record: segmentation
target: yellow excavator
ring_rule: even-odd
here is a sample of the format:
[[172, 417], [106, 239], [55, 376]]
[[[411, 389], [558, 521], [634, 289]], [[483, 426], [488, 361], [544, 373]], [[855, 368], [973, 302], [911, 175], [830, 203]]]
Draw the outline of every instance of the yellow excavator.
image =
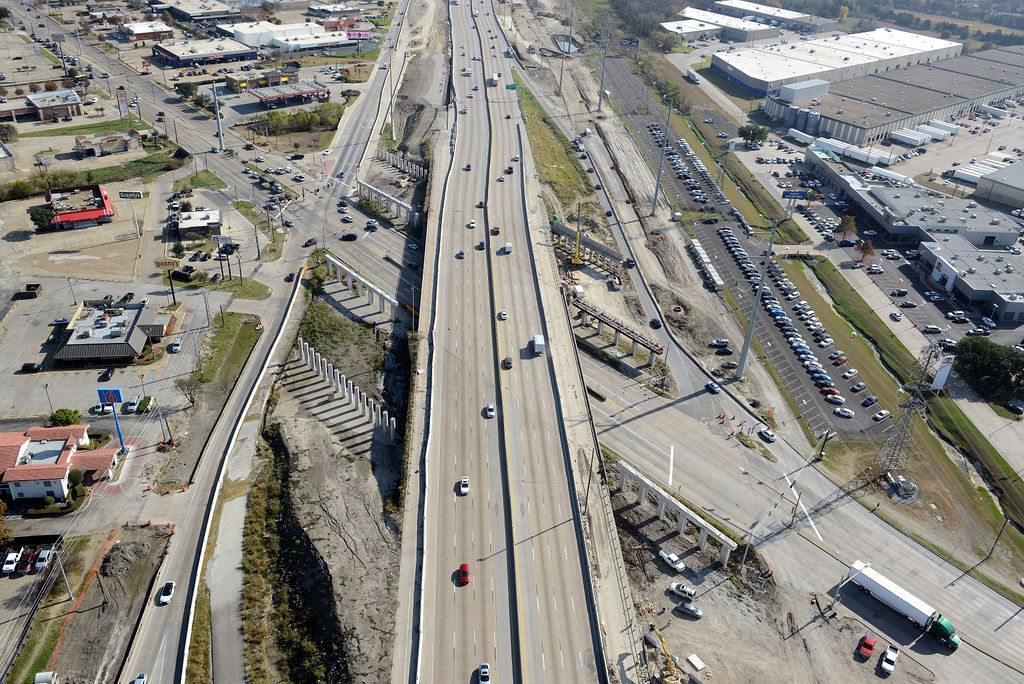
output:
[[656, 634], [661, 649], [666, 657], [667, 664], [660, 672], [660, 679], [663, 684], [681, 684], [682, 680], [676, 669], [671, 655], [668, 650], [665, 640], [659, 629], [651, 622], [648, 628]]

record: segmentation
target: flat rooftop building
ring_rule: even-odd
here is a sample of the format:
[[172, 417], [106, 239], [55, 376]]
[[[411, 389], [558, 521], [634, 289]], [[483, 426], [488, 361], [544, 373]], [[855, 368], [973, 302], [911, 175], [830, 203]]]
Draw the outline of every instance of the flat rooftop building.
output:
[[217, 210], [204, 210], [202, 211], [184, 212], [179, 214], [177, 221], [178, 234], [185, 237], [190, 233], [196, 233], [206, 235], [220, 235], [222, 224], [221, 212]]
[[357, 48], [359, 41], [350, 39], [347, 32], [326, 32], [315, 34], [301, 35], [272, 38], [271, 47], [276, 49], [283, 53], [289, 53], [319, 50], [331, 48], [335, 49], [340, 48], [353, 50]]
[[156, 310], [141, 303], [137, 304], [116, 305], [110, 300], [86, 300], [80, 312], [67, 328], [69, 334], [53, 357], [55, 361], [64, 363], [89, 361], [122, 362], [134, 361], [143, 352], [149, 337], [144, 327], [155, 324]]
[[152, 51], [153, 58], [162, 60], [173, 67], [202, 65], [216, 63], [257, 59], [258, 55], [257, 49], [227, 38], [173, 41], [153, 46]]
[[296, 103], [325, 102], [330, 99], [330, 91], [328, 86], [315, 82], [302, 82], [250, 89], [249, 93], [255, 96], [264, 106], [273, 107]]
[[162, 0], [159, 4], [159, 8], [168, 10], [171, 15], [180, 20], [191, 21], [200, 21], [229, 18], [240, 15], [240, 9], [229, 5], [219, 0]]
[[692, 19], [661, 23], [662, 28], [669, 32], [679, 34], [684, 40], [691, 40], [701, 38], [708, 38], [718, 36], [721, 31], [721, 27], [717, 25]]
[[736, 17], [753, 17], [755, 21], [760, 21], [775, 26], [780, 26], [797, 31], [817, 33], [835, 30], [838, 25], [837, 21], [782, 8], [768, 6], [743, 0], [720, 0], [714, 3], [714, 10], [723, 14]]
[[101, 185], [83, 185], [54, 190], [45, 196], [54, 215], [50, 222], [50, 226], [55, 229], [83, 228], [112, 221], [114, 213], [113, 207], [105, 187]]
[[766, 46], [713, 54], [711, 67], [745, 89], [758, 94], [776, 95], [781, 86], [812, 78], [834, 82], [866, 75], [900, 69], [957, 56], [962, 53], [962, 44], [887, 28], [857, 34], [839, 35], [819, 39]]
[[1009, 206], [1018, 209], [1024, 207], [1024, 161], [999, 169], [980, 178], [975, 193], [975, 197]]
[[779, 30], [768, 25], [694, 8], [686, 7], [681, 13], [684, 18], [718, 26], [721, 28], [720, 35], [721, 39], [737, 42], [745, 42], [767, 38], [778, 35]]
[[[816, 96], [813, 102], [799, 105], [821, 115], [814, 134], [860, 145], [886, 138], [893, 131], [925, 124], [932, 120], [952, 121], [984, 105], [1002, 106], [1006, 99], [1016, 100], [1024, 95], [1024, 45], [998, 48], [917, 64], [900, 63], [875, 73], [830, 83], [828, 93]], [[780, 97], [770, 96], [765, 103], [765, 114], [776, 120], [785, 120], [791, 103]]]
[[231, 35], [236, 41], [252, 47], [267, 46], [271, 45], [274, 39], [281, 38], [323, 34], [325, 30], [323, 26], [313, 23], [274, 24], [266, 21], [238, 23], [231, 25], [218, 25], [218, 29], [226, 34]]
[[166, 40], [172, 38], [174, 34], [172, 28], [161, 22], [155, 21], [150, 22], [128, 23], [121, 24], [121, 28], [129, 41], [134, 42], [142, 40]]

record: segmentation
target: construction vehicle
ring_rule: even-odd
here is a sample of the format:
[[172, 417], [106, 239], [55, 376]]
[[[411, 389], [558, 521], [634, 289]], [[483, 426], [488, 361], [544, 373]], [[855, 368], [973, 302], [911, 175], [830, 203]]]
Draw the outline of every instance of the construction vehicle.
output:
[[666, 667], [662, 668], [660, 672], [660, 681], [664, 684], [681, 684], [682, 680], [680, 675], [677, 671], [672, 657], [668, 650], [665, 640], [659, 629], [653, 623], [649, 623], [649, 631], [645, 634], [645, 638], [652, 647], [660, 648], [665, 656], [667, 661]]

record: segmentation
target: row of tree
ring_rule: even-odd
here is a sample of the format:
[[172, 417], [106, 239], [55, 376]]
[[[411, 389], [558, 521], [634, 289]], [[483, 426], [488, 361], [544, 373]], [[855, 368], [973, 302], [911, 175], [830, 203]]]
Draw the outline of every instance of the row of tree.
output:
[[249, 127], [267, 135], [277, 135], [296, 132], [308, 132], [330, 130], [336, 128], [345, 110], [345, 105], [338, 103], [326, 102], [320, 104], [309, 110], [300, 110], [290, 113], [275, 110], [248, 122]]
[[62, 88], [69, 89], [73, 88], [82, 77], [75, 78], [78, 73], [71, 73], [72, 69], [69, 73], [68, 77], [57, 80], [46, 80], [41, 85], [36, 82], [30, 82], [24, 85], [15, 87], [13, 91], [0, 84], [0, 95], [6, 96], [12, 93], [17, 96], [23, 96], [27, 91], [34, 94], [41, 91], [52, 92]]

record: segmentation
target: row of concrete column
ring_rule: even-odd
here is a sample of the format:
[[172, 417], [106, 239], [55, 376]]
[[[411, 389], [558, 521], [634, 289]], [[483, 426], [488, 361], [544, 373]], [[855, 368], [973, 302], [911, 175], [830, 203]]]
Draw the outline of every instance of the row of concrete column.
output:
[[[579, 249], [579, 256], [581, 260], [587, 263], [593, 264], [611, 273], [616, 274], [620, 272], [622, 268], [622, 264], [620, 260], [613, 259], [595, 250], [591, 249], [581, 242]], [[572, 238], [552, 232], [552, 238], [554, 243], [563, 250], [571, 253], [575, 251], [575, 238]]]
[[700, 530], [698, 542], [699, 548], [704, 549], [710, 535], [721, 545], [719, 561], [723, 566], [727, 565], [731, 552], [737, 548], [737, 544], [722, 534], [701, 517], [679, 502], [662, 491], [660, 487], [651, 482], [635, 471], [621, 463], [616, 463], [612, 470], [613, 476], [617, 472], [621, 482], [620, 487], [623, 492], [628, 491], [630, 484], [636, 482], [638, 490], [637, 502], [642, 506], [650, 495], [655, 498], [657, 505], [657, 517], [661, 519], [670, 505], [677, 515], [676, 533], [683, 534], [688, 523], [692, 524]]
[[[581, 323], [583, 327], [589, 326], [591, 316], [585, 311], [581, 311]], [[621, 335], [621, 331], [617, 329], [613, 329], [613, 345], [617, 347], [619, 343]], [[631, 342], [630, 355], [635, 356], [639, 348], [639, 344], [636, 340], [631, 338]], [[604, 334], [605, 322], [596, 318], [597, 327], [596, 325], [598, 335]], [[652, 353], [648, 353], [648, 362], [644, 365], [648, 366], [652, 366], [657, 357]]]
[[414, 212], [412, 206], [363, 181], [357, 180], [357, 190], [359, 198], [370, 200], [384, 208], [386, 214], [395, 214], [400, 222], [404, 221], [408, 225], [418, 225], [420, 218], [419, 212]]
[[397, 316], [398, 310], [398, 302], [368, 282], [348, 267], [327, 254], [326, 265], [329, 279], [335, 279], [348, 289], [355, 289], [358, 295], [366, 294], [368, 304], [372, 306], [376, 297], [379, 313], [384, 313], [387, 305], [390, 320], [394, 320]]
[[398, 169], [413, 176], [418, 179], [426, 178], [428, 173], [427, 169], [403, 158], [387, 150], [378, 150], [378, 159], [384, 161]]
[[347, 401], [349, 405], [355, 405], [359, 408], [361, 417], [369, 415], [373, 422], [375, 428], [386, 430], [389, 439], [395, 439], [396, 433], [396, 420], [371, 399], [359, 388], [336, 369], [317, 351], [300, 337], [298, 343], [301, 361], [331, 386], [332, 394], [341, 394], [341, 399]]

